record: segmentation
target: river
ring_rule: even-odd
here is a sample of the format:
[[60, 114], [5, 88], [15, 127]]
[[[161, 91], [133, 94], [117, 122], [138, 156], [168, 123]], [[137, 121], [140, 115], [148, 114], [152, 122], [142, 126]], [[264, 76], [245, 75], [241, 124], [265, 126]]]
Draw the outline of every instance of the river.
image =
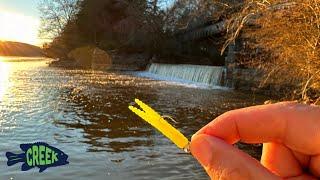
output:
[[[168, 140], [127, 109], [128, 105], [133, 102], [134, 98], [139, 98], [163, 114], [172, 116], [177, 122], [173, 125], [190, 138], [197, 130], [217, 116], [224, 112], [233, 109], [261, 103], [266, 99], [249, 93], [243, 93], [224, 89], [208, 89], [191, 87], [180, 84], [150, 79], [136, 76], [135, 73], [120, 73], [85, 70], [68, 70], [48, 67], [45, 61], [30, 61], [26, 62], [0, 62], [0, 179], [84, 179], [195, 179], [209, 179], [204, 171], [192, 156], [178, 149]], [[45, 142], [62, 150], [69, 155], [69, 165], [47, 169], [44, 173], [39, 173], [37, 168], [24, 172], [20, 171], [21, 163], [8, 167], [6, 161], [5, 152], [22, 153], [18, 146], [23, 143], [33, 143], [36, 142]], [[247, 151], [253, 150], [248, 146]]]

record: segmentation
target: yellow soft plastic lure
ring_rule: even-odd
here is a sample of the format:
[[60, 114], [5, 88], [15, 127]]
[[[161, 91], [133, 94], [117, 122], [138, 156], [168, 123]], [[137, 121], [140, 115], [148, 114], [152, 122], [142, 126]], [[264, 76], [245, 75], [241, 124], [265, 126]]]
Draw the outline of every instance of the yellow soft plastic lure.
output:
[[179, 131], [171, 125], [160, 115], [154, 110], [150, 107], [138, 99], [135, 99], [135, 102], [140, 106], [142, 110], [132, 106], [129, 106], [129, 109], [151, 125], [158, 130], [175, 144], [180, 148], [185, 150], [187, 153], [189, 150], [189, 142], [187, 138]]

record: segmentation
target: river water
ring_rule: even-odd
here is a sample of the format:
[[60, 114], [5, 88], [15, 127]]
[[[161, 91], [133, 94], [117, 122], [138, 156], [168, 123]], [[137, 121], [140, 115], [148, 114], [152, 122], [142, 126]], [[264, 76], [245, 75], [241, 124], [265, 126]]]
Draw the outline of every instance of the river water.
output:
[[[128, 106], [136, 98], [141, 99], [163, 114], [172, 116], [177, 122], [175, 126], [189, 137], [204, 125], [223, 112], [233, 109], [262, 103], [265, 99], [251, 94], [237, 92], [230, 90], [219, 90], [188, 87], [178, 84], [135, 76], [135, 73], [119, 73], [85, 70], [67, 70], [48, 67], [45, 61], [30, 61], [26, 62], [0, 62], [0, 179], [101, 179], [209, 179], [202, 168], [191, 156], [178, 149], [168, 140], [128, 110]], [[64, 166], [47, 169], [44, 173], [39, 173], [37, 168], [24, 172], [20, 171], [21, 163], [8, 167], [6, 161], [5, 152], [22, 153], [18, 146], [23, 143], [32, 143], [41, 141], [63, 150], [68, 155], [70, 164]], [[249, 145], [245, 151], [253, 151]]]

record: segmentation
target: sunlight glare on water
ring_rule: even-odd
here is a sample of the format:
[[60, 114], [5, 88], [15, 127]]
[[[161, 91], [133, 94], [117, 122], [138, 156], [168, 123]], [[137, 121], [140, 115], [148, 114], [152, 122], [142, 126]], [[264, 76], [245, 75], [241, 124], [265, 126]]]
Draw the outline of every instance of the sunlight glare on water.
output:
[[8, 167], [6, 158], [3, 153], [0, 157], [0, 179], [30, 179], [34, 180], [69, 179], [85, 180], [90, 179], [112, 179], [117, 180], [128, 179], [132, 180], [149, 179], [208, 179], [207, 175], [195, 159], [190, 155], [179, 149], [160, 133], [143, 121], [128, 109], [128, 105], [138, 98], [145, 102], [162, 115], [169, 115], [177, 121], [173, 125], [189, 138], [203, 126], [220, 114], [229, 110], [264, 102], [265, 99], [259, 99], [248, 94], [227, 90], [190, 88], [164, 81], [159, 81], [136, 76], [128, 72], [109, 72], [73, 69], [63, 69], [48, 67], [45, 61], [21, 61], [4, 59], [0, 64], [0, 152], [19, 152], [19, 145], [23, 143], [45, 142], [62, 150], [68, 154], [70, 164], [64, 167], [53, 168], [43, 173], [37, 173], [37, 168], [21, 173], [21, 164]]
[[2, 62], [3, 59], [4, 58], [0, 57], [0, 102], [3, 101], [4, 94], [5, 94], [7, 89], [9, 85], [9, 78], [10, 68], [10, 64]]

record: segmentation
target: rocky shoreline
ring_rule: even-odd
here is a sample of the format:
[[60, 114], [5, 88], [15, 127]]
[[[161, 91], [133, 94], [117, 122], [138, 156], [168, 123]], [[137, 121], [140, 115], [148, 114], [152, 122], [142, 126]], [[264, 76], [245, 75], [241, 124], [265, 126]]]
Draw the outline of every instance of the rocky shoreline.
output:
[[74, 50], [69, 53], [68, 58], [58, 59], [51, 62], [49, 64], [50, 67], [69, 68], [79, 68], [86, 69], [103, 70], [126, 71], [140, 71], [145, 70], [151, 59], [147, 54], [143, 53], [133, 53], [129, 54], [125, 53], [119, 53], [115, 51], [107, 52], [97, 48], [87, 46], [89, 47], [85, 47], [79, 48]]

